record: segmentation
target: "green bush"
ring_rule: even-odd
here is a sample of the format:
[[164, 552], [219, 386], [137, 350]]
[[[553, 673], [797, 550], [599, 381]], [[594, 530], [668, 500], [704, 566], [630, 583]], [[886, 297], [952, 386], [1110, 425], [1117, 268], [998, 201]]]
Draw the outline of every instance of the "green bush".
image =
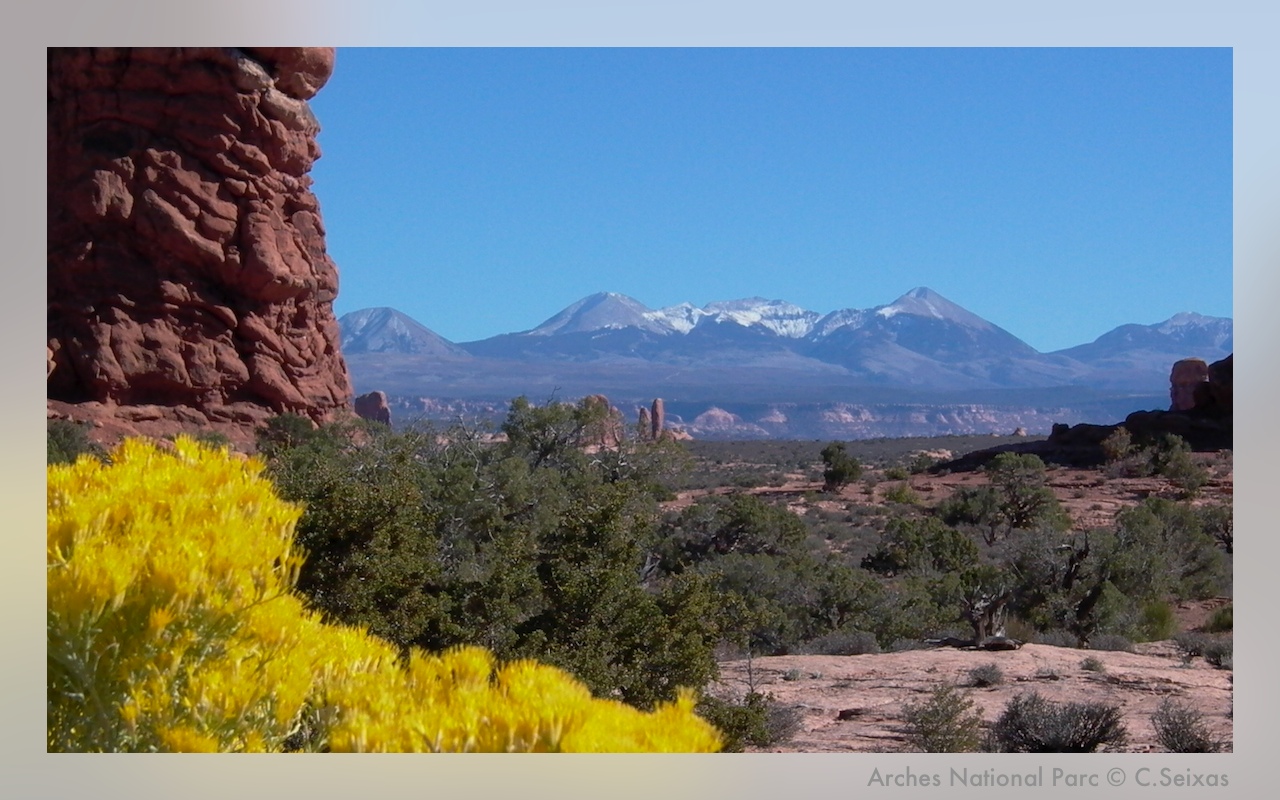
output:
[[766, 748], [788, 740], [798, 731], [802, 722], [802, 713], [799, 709], [781, 706], [772, 696], [752, 691], [746, 694], [741, 702], [730, 702], [711, 696], [704, 696], [696, 707], [696, 713], [719, 730], [723, 738], [722, 752], [743, 752], [746, 747]]
[[1095, 657], [1089, 656], [1082, 660], [1080, 664], [1080, 668], [1085, 671], [1091, 672], [1102, 673], [1106, 671], [1105, 666], [1102, 661]]
[[1112, 749], [1123, 747], [1128, 738], [1118, 707], [1099, 703], [1055, 703], [1045, 700], [1036, 692], [1017, 695], [1008, 704], [991, 729], [987, 747], [993, 751], [1010, 753], [1093, 752], [1102, 747]]
[[1194, 497], [1210, 478], [1208, 471], [1194, 462], [1189, 445], [1180, 437], [1174, 434], [1165, 434], [1157, 440], [1151, 451], [1153, 473], [1166, 477], [1188, 497]]
[[857, 459], [848, 454], [845, 444], [841, 442], [831, 442], [820, 453], [825, 466], [823, 474], [824, 482], [824, 489], [829, 492], [837, 491], [846, 485], [859, 479], [862, 473], [862, 467]]
[[1133, 454], [1134, 446], [1133, 439], [1128, 429], [1122, 426], [1118, 426], [1115, 430], [1101, 442], [1101, 446], [1105, 457], [1108, 463], [1119, 462]]
[[437, 652], [459, 644], [481, 644], [503, 660], [531, 657], [571, 672], [594, 691], [645, 709], [674, 698], [678, 687], [701, 688], [714, 674], [720, 607], [708, 582], [696, 575], [658, 575], [645, 568], [657, 516], [653, 488], [667, 458], [666, 443], [624, 442], [618, 449], [587, 452], [600, 411], [590, 402], [535, 407], [517, 398], [503, 427], [508, 441], [488, 445], [469, 429], [390, 431], [383, 426], [343, 425], [315, 429], [307, 420], [284, 418], [270, 422], [259, 437], [271, 476], [286, 498], [305, 504], [297, 538], [310, 554], [298, 587], [330, 619], [364, 627], [404, 648], [416, 646]]
[[1152, 716], [1152, 723], [1161, 746], [1170, 752], [1179, 753], [1218, 753], [1223, 749], [1223, 744], [1213, 735], [1200, 712], [1189, 706], [1170, 698], [1164, 698]]
[[1205, 532], [1205, 518], [1189, 504], [1158, 498], [1148, 498], [1140, 505], [1125, 509], [1116, 515], [1115, 542], [1110, 558], [1111, 581], [1124, 593], [1136, 599], [1206, 599], [1227, 592], [1230, 584], [1228, 561], [1211, 534]]
[[1161, 600], [1153, 600], [1143, 605], [1141, 612], [1141, 619], [1139, 625], [1139, 631], [1144, 641], [1161, 641], [1172, 637], [1177, 632], [1177, 622], [1173, 609], [1168, 602]]
[[1048, 486], [1045, 463], [1037, 455], [1004, 452], [997, 455], [985, 468], [985, 473], [1000, 499], [999, 511], [1009, 529], [1027, 529], [1038, 526], [1064, 530], [1069, 527], [1071, 521]]
[[1198, 508], [1203, 531], [1212, 536], [1217, 543], [1224, 548], [1225, 553], [1229, 555], [1233, 554], [1233, 506], [1229, 504], [1212, 504]]
[[1205, 631], [1211, 633], [1229, 632], [1233, 630], [1233, 608], [1231, 604], [1215, 610], [1205, 625]]
[[980, 730], [983, 718], [973, 710], [975, 703], [952, 684], [944, 683], [934, 688], [926, 701], [903, 704], [902, 715], [906, 724], [908, 740], [912, 746], [924, 752], [942, 753], [971, 752], [978, 750], [981, 741]]
[[663, 521], [652, 546], [656, 573], [666, 575], [693, 573], [703, 577], [719, 599], [720, 609], [715, 616], [724, 639], [756, 654], [784, 654], [837, 630], [871, 629], [867, 626], [882, 592], [873, 579], [829, 554], [825, 546], [811, 544], [805, 523], [795, 514], [748, 494], [706, 498]]
[[91, 426], [87, 423], [61, 419], [52, 419], [47, 421], [47, 465], [73, 463], [80, 455], [88, 455], [101, 460], [106, 458], [106, 450], [91, 440], [88, 434]]
[[977, 563], [979, 559], [979, 548], [970, 538], [932, 517], [912, 517], [898, 516], [889, 520], [882, 535], [878, 549], [863, 559], [862, 568], [891, 575], [912, 570], [932, 570], [944, 573], [958, 572]]
[[895, 503], [906, 505], [916, 505], [920, 503], [920, 496], [912, 489], [908, 483], [895, 483], [884, 491], [883, 497], [886, 502]]

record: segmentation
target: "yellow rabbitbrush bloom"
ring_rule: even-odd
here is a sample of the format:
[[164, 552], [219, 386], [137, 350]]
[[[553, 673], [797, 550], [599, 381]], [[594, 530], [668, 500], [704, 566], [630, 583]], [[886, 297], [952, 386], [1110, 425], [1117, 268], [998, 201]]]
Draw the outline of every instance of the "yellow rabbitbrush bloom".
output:
[[84, 751], [157, 750], [262, 752], [289, 749], [369, 751], [715, 751], [721, 744], [718, 732], [694, 714], [691, 693], [648, 714], [614, 701], [598, 699], [566, 672], [528, 660], [500, 666], [485, 649], [466, 646], [433, 656], [416, 650], [403, 657], [390, 644], [357, 629], [324, 623], [293, 590], [302, 558], [293, 541], [301, 509], [278, 498], [258, 459], [243, 460], [183, 437], [169, 451], [141, 440], [126, 440], [112, 453], [110, 466], [85, 457], [72, 465], [48, 467], [47, 583], [48, 749]]

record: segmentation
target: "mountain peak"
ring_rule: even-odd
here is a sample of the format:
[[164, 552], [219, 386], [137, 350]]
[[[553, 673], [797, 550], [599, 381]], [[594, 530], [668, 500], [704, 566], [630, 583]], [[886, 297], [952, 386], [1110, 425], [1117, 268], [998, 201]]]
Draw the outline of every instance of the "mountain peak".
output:
[[461, 348], [427, 328], [409, 316], [391, 307], [375, 307], [362, 309], [345, 314], [338, 319], [342, 346], [344, 354], [391, 352], [425, 354], [470, 358]]
[[950, 321], [985, 330], [994, 327], [989, 322], [956, 304], [929, 288], [924, 286], [914, 288], [891, 303], [874, 309], [874, 314], [887, 319], [899, 314], [906, 314]]
[[657, 327], [646, 317], [653, 311], [634, 298], [614, 292], [598, 292], [573, 303], [527, 333], [539, 336], [566, 333], [575, 333], [603, 329], [634, 327], [656, 331]]

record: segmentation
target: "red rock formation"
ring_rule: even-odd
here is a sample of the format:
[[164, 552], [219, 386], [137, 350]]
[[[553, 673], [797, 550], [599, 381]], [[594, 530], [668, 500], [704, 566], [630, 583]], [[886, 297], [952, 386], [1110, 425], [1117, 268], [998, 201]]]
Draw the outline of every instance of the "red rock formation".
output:
[[665, 418], [664, 401], [660, 398], [655, 398], [652, 404], [651, 411], [651, 436], [652, 440], [656, 441], [660, 439], [665, 427]]
[[332, 307], [338, 288], [337, 271], [326, 252], [318, 204], [306, 176], [318, 155], [318, 125], [306, 102], [324, 84], [334, 66], [332, 48], [272, 48], [56, 49], [48, 50], [48, 396], [61, 416], [108, 418], [124, 407], [147, 407], [144, 418], [245, 429], [275, 413], [295, 412], [320, 421], [350, 407], [352, 394]]
[[1233, 411], [1233, 354], [1208, 366], [1208, 398], [1206, 402], [1197, 404], [1197, 407], [1224, 415], [1231, 415]]
[[642, 440], [648, 440], [652, 439], [652, 424], [649, 409], [641, 407], [638, 414], [638, 425], [639, 435]]
[[1198, 358], [1181, 359], [1173, 364], [1170, 376], [1170, 392], [1171, 402], [1170, 411], [1186, 411], [1195, 407], [1195, 397], [1197, 388], [1202, 384], [1208, 381], [1209, 369], [1205, 361]]
[[599, 416], [584, 433], [584, 443], [588, 449], [616, 449], [623, 440], [623, 419], [620, 411], [611, 405], [607, 397], [601, 394], [586, 396], [583, 401], [587, 409], [599, 412]]
[[391, 415], [387, 395], [381, 391], [374, 391], [355, 398], [354, 405], [355, 413], [361, 418], [382, 423], [391, 426]]

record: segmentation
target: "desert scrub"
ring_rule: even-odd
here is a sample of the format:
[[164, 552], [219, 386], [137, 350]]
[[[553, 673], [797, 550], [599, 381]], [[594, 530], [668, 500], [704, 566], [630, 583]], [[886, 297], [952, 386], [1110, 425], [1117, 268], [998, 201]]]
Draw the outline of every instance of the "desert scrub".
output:
[[301, 508], [280, 499], [262, 474], [263, 464], [180, 436], [169, 451], [140, 440], [127, 440], [112, 452], [110, 465], [89, 458], [47, 469], [47, 749], [53, 751], [497, 750], [566, 751], [717, 750], [717, 731], [693, 713], [694, 697], [687, 691], [648, 714], [613, 700], [599, 700], [565, 671], [524, 659], [500, 666], [486, 649], [462, 646], [436, 656], [413, 648], [407, 653], [357, 628], [325, 624], [293, 590], [303, 557], [293, 538]]
[[1210, 618], [1204, 626], [1205, 632], [1214, 633], [1229, 632], [1233, 630], [1233, 605], [1228, 605], [1213, 612]]
[[970, 669], [968, 673], [970, 685], [977, 688], [984, 688], [994, 686], [1003, 683], [1004, 673], [996, 663], [992, 662]]
[[918, 493], [913, 490], [906, 482], [892, 485], [884, 491], [883, 495], [885, 502], [896, 503], [906, 505], [917, 505], [921, 502]]
[[1103, 704], [1073, 703], [1058, 704], [1045, 700], [1038, 693], [1032, 692], [1014, 697], [992, 727], [985, 749], [995, 752], [1022, 753], [1039, 753], [1062, 752], [1083, 753], [1094, 752], [1100, 747], [1119, 748], [1127, 742], [1127, 735], [1118, 707]]
[[1170, 698], [1164, 698], [1153, 715], [1151, 720], [1161, 746], [1173, 753], [1215, 753], [1222, 751], [1222, 743], [1212, 735], [1200, 712], [1192, 707]]
[[90, 426], [86, 423], [60, 419], [55, 419], [47, 421], [47, 464], [65, 464], [72, 463], [82, 455], [88, 455], [100, 459], [105, 456], [105, 451], [90, 439], [88, 433]]
[[981, 716], [973, 710], [974, 702], [952, 684], [944, 683], [934, 688], [928, 699], [920, 702], [904, 704], [902, 712], [907, 728], [908, 741], [915, 747], [924, 752], [947, 753], [976, 751], [980, 743]]
[[723, 733], [723, 752], [743, 752], [747, 746], [762, 748], [772, 746], [792, 738], [802, 725], [803, 713], [799, 708], [781, 705], [772, 695], [751, 691], [746, 694], [739, 703], [705, 695], [697, 706], [697, 712]]

